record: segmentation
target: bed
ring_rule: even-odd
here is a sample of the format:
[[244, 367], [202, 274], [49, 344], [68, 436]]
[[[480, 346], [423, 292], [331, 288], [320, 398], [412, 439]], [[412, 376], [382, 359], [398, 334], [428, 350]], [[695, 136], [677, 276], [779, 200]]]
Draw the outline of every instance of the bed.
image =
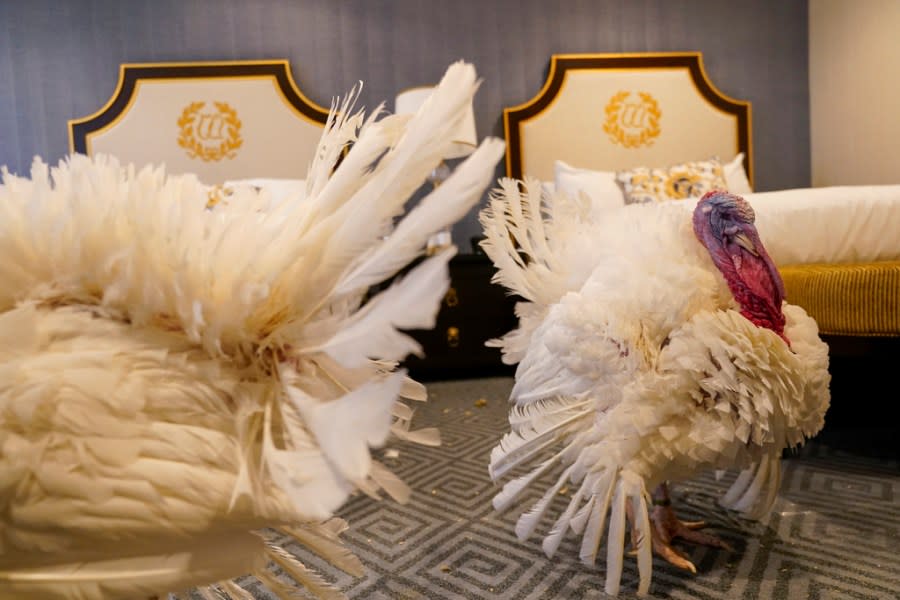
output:
[[705, 72], [700, 52], [552, 55], [544, 86], [530, 101], [504, 109], [503, 120], [507, 143], [506, 172], [518, 180], [526, 176], [539, 178], [548, 189], [588, 195], [595, 206], [615, 208], [629, 202], [682, 200], [700, 195], [713, 187], [724, 187], [747, 198], [756, 211], [759, 233], [784, 278], [788, 300], [805, 308], [815, 318], [833, 353], [867, 355], [900, 349], [900, 185], [842, 186], [754, 192], [753, 182], [752, 113], [750, 103], [731, 98], [716, 88]]
[[273, 195], [281, 197], [302, 192], [306, 173], [327, 120], [329, 109], [315, 104], [301, 92], [294, 80], [287, 59], [266, 60], [121, 64], [116, 89], [104, 106], [93, 114], [69, 120], [70, 151], [90, 155], [101, 153], [113, 155], [123, 163], [164, 165], [168, 174], [195, 173], [217, 196], [236, 185], [249, 185], [270, 190]]

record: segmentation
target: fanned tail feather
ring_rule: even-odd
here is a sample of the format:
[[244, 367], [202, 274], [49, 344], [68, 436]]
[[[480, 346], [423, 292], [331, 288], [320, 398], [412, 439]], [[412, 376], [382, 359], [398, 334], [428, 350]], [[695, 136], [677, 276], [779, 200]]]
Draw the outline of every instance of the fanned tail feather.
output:
[[497, 268], [493, 280], [524, 299], [542, 305], [547, 305], [557, 300], [572, 286], [567, 280], [569, 268], [560, 258], [560, 237], [554, 233], [554, 229], [570, 221], [569, 213], [556, 210], [555, 202], [564, 198], [555, 196], [551, 202], [545, 195], [541, 182], [535, 178], [526, 176], [522, 181], [507, 177], [500, 179], [497, 186], [490, 191], [488, 205], [479, 215], [485, 236], [481, 246]]
[[218, 584], [211, 586], [203, 586], [194, 589], [201, 596], [202, 600], [223, 600], [226, 596], [224, 591]]
[[590, 401], [584, 401], [563, 406], [558, 404], [548, 412], [539, 412], [547, 405], [543, 403], [531, 411], [532, 416], [528, 418], [529, 410], [520, 406], [513, 410], [514, 419], [528, 419], [527, 425], [523, 425], [504, 435], [499, 444], [492, 450], [489, 466], [489, 473], [492, 479], [500, 479], [512, 469], [526, 462], [543, 451], [557, 443], [567, 434], [581, 425], [583, 421], [591, 417]]
[[[610, 504], [615, 487], [617, 473], [613, 470], [607, 470], [597, 479], [589, 507], [589, 512], [583, 513], [588, 517], [582, 536], [582, 542], [579, 555], [581, 561], [588, 566], [595, 564], [597, 555], [603, 536]], [[576, 515], [576, 523], [581, 522], [583, 517]], [[576, 532], [580, 529], [580, 525], [574, 524]]]
[[407, 503], [411, 495], [411, 490], [408, 485], [385, 466], [377, 461], [373, 461], [370, 476], [373, 482], [396, 502], [403, 504]]
[[239, 586], [234, 582], [230, 580], [219, 582], [219, 585], [228, 596], [234, 600], [255, 600], [250, 593]]
[[[644, 595], [649, 591], [652, 569], [651, 527], [648, 506], [648, 494], [642, 478], [633, 472], [612, 467], [606, 468], [597, 467], [586, 475], [565, 508], [543, 538], [542, 547], [548, 557], [554, 556], [563, 537], [569, 529], [581, 536], [580, 559], [586, 565], [594, 565], [603, 537], [606, 532], [606, 594], [617, 595], [619, 590], [625, 552], [625, 536], [630, 522], [640, 577], [638, 595]], [[525, 540], [533, 533], [566, 483], [572, 481], [576, 465], [570, 465], [532, 506], [518, 518], [515, 529], [518, 540]], [[527, 488], [559, 462], [558, 454], [543, 462], [527, 474], [507, 483], [494, 500], [495, 509], [504, 510]]]
[[572, 467], [568, 467], [558, 478], [555, 484], [548, 488], [544, 495], [538, 502], [534, 504], [530, 510], [520, 516], [515, 528], [516, 535], [521, 542], [529, 537], [539, 523], [549, 507], [550, 504], [559, 492], [561, 488], [565, 485], [572, 470]]
[[390, 236], [352, 268], [336, 287], [335, 294], [342, 294], [367, 287], [383, 281], [420, 255], [429, 236], [436, 231], [457, 221], [467, 212], [489, 182], [493, 174], [483, 168], [483, 164], [493, 164], [498, 161], [506, 146], [501, 140], [487, 140], [456, 169], [445, 181], [426, 196], [397, 226]]
[[607, 545], [605, 593], [615, 596], [619, 593], [623, 564], [625, 545], [627, 505], [630, 501], [632, 509], [632, 537], [636, 542], [639, 576], [638, 596], [644, 596], [649, 590], [652, 562], [651, 534], [648, 509], [646, 500], [647, 494], [641, 477], [630, 471], [622, 471], [619, 475], [612, 500]]
[[[327, 581], [317, 572], [309, 568], [289, 552], [277, 545], [268, 543], [265, 550], [267, 559], [276, 565], [295, 581], [301, 584], [303, 588], [311, 593], [320, 600], [346, 600], [346, 596]], [[267, 569], [253, 573], [270, 589], [284, 599], [305, 597], [291, 582], [286, 582]]]
[[[421, 383], [409, 378], [404, 379], [400, 394], [401, 398], [423, 402], [427, 400], [427, 388]], [[393, 368], [397, 365], [392, 365], [391, 368]]]
[[[342, 154], [357, 140], [357, 133], [364, 123], [363, 110], [355, 111], [355, 106], [363, 87], [363, 83], [359, 82], [341, 100], [333, 99], [323, 132], [306, 175], [307, 195], [318, 198], [323, 197], [323, 190], [328, 186], [332, 187], [329, 194], [338, 197], [347, 196], [340, 186], [352, 186], [359, 182], [363, 166], [367, 166], [371, 161], [361, 160], [361, 166], [355, 169], [349, 168], [343, 173], [344, 177], [334, 178], [334, 165], [338, 164]], [[375, 110], [369, 119], [377, 117], [380, 111]], [[356, 175], [355, 179], [349, 175]]]
[[[324, 403], [295, 387], [287, 387], [286, 392], [308, 426], [324, 456], [340, 476], [354, 483], [362, 482], [370, 470], [371, 462], [369, 447], [377, 447], [384, 443], [390, 431], [391, 419], [391, 409], [397, 397], [405, 372], [397, 372], [384, 377], [381, 381], [371, 381], [335, 400]], [[289, 367], [282, 367], [283, 379], [290, 381], [291, 375]]]
[[361, 577], [364, 573], [364, 566], [357, 556], [344, 546], [339, 537], [347, 528], [347, 523], [342, 519], [335, 517], [323, 523], [309, 524], [302, 524], [291, 526], [284, 526], [279, 528], [297, 540], [302, 545], [334, 566], [351, 575]]
[[563, 538], [571, 525], [572, 520], [582, 501], [587, 484], [587, 480], [583, 480], [581, 485], [572, 497], [565, 510], [553, 525], [548, 533], [545, 537], [542, 543], [542, 548], [548, 558], [552, 558], [555, 554]]
[[647, 501], [648, 494], [642, 479], [633, 473], [625, 471], [622, 476], [628, 488], [627, 492], [632, 504], [633, 524], [633, 539], [635, 540], [639, 575], [639, 583], [637, 594], [642, 596], [648, 593], [652, 574], [652, 541], [651, 526]]
[[[513, 232], [527, 232], [529, 225], [536, 226], [538, 221], [542, 221], [542, 215], [539, 209], [536, 216], [520, 209], [525, 200], [518, 181], [510, 178], [501, 178], [499, 186], [490, 192], [488, 206], [480, 213], [480, 219], [486, 238], [481, 242], [481, 246], [497, 268], [493, 281], [502, 285], [511, 291], [530, 301], [536, 300], [536, 292], [529, 268], [529, 261], [533, 258], [523, 252], [519, 239]], [[526, 194], [540, 196], [540, 185], [529, 189]], [[531, 236], [526, 233], [522, 236], [526, 244]], [[524, 218], [526, 213], [530, 217], [527, 222]]]
[[360, 366], [374, 357], [391, 360], [399, 360], [410, 354], [421, 355], [421, 346], [409, 335], [401, 333], [400, 329], [429, 329], [433, 327], [436, 319], [436, 308], [449, 286], [448, 263], [457, 250], [452, 247], [430, 257], [384, 291], [373, 298], [362, 308], [346, 320], [341, 329], [328, 339], [321, 343], [303, 346], [303, 352], [324, 352], [345, 366]]
[[770, 512], [774, 504], [781, 481], [781, 463], [778, 457], [763, 455], [758, 463], [742, 471], [719, 501], [720, 506], [743, 513], [748, 519], [759, 519]]
[[520, 495], [524, 491], [537, 479], [545, 474], [558, 463], [559, 454], [544, 461], [537, 467], [530, 471], [526, 474], [505, 483], [501, 491], [493, 497], [493, 505], [496, 510], [501, 512], [507, 509]]
[[[394, 422], [391, 428], [392, 433], [398, 438], [404, 440], [414, 442], [423, 445], [432, 446], [436, 446], [440, 444], [440, 434], [438, 429], [433, 427], [418, 429], [420, 430], [410, 430], [411, 423], [414, 412], [411, 407], [399, 401], [394, 404], [392, 414], [394, 418]], [[402, 388], [400, 394], [402, 398], [404, 393]], [[407, 380], [404, 380], [405, 387]]]

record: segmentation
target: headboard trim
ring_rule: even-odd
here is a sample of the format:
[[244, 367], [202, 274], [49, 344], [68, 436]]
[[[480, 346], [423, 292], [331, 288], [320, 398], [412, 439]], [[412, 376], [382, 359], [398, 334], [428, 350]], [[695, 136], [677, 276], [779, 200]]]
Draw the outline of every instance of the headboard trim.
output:
[[291, 74], [288, 61], [284, 59], [269, 60], [157, 63], [128, 63], [120, 65], [118, 82], [114, 93], [103, 107], [93, 114], [86, 117], [69, 120], [70, 151], [79, 153], [90, 154], [90, 138], [110, 127], [124, 117], [135, 97], [135, 93], [142, 80], [186, 79], [225, 79], [270, 77], [275, 80], [277, 89], [289, 107], [302, 117], [313, 123], [325, 124], [330, 110], [310, 101], [299, 89]]
[[506, 169], [508, 177], [519, 178], [523, 177], [522, 134], [522, 125], [551, 106], [562, 89], [568, 71], [579, 70], [627, 70], [679, 68], [688, 70], [692, 82], [703, 99], [720, 111], [736, 117], [737, 129], [738, 151], [744, 152], [744, 163], [748, 177], [752, 183], [751, 120], [750, 103], [734, 99], [721, 92], [710, 80], [703, 67], [701, 52], [665, 52], [659, 53], [570, 54], [555, 54], [551, 56], [547, 77], [543, 86], [536, 96], [522, 104], [503, 109], [504, 130], [507, 142]]

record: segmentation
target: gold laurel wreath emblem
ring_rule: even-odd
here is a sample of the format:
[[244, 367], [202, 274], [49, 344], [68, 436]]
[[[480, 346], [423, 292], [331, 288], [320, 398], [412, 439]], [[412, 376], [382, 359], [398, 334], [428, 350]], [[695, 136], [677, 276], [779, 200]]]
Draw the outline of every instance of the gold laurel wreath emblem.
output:
[[651, 94], [643, 92], [636, 92], [639, 102], [626, 102], [633, 95], [629, 91], [620, 91], [612, 96], [605, 108], [606, 119], [603, 128], [613, 142], [620, 144], [627, 148], [636, 148], [644, 145], [649, 146], [653, 144], [653, 140], [661, 134], [660, 124], [661, 112], [658, 104]]
[[[243, 142], [240, 133], [242, 123], [235, 110], [227, 102], [212, 102], [217, 111], [212, 114], [200, 112], [206, 103], [201, 101], [188, 103], [177, 122], [179, 129], [178, 145], [185, 149], [190, 158], [199, 158], [204, 161], [218, 161], [224, 158], [233, 159]], [[206, 132], [198, 131], [198, 127], [208, 119], [212, 119], [217, 125], [220, 118], [222, 123], [217, 128], [214, 136], [209, 136], [211, 124], [206, 123]]]

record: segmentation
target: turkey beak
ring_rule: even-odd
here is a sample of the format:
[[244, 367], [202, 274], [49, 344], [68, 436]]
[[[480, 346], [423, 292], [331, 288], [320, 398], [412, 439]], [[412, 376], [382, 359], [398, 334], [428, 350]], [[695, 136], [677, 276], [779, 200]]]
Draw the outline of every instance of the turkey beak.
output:
[[734, 234], [733, 239], [738, 245], [746, 250], [755, 256], [758, 256], [758, 253], [752, 241], [743, 233], [737, 232], [739, 233]]

